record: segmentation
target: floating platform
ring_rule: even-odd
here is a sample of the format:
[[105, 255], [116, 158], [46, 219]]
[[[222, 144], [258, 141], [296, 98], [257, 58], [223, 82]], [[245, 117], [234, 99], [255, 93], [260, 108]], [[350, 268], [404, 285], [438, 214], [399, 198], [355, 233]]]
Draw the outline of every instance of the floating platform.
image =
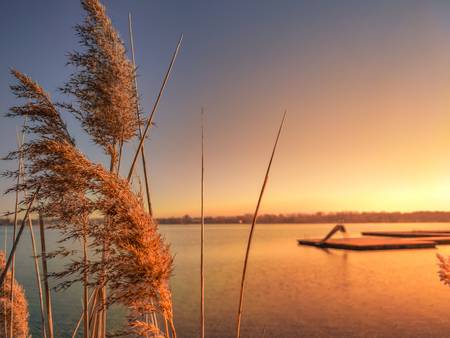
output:
[[[413, 238], [409, 239], [370, 237], [362, 237], [360, 238], [348, 238], [330, 239], [324, 242], [322, 239], [310, 239], [298, 240], [298, 244], [324, 248], [328, 248], [363, 251], [370, 250], [383, 250], [406, 249], [419, 249], [434, 248], [438, 244], [445, 244], [436, 242], [444, 239], [439, 236], [437, 241], [435, 236], [433, 239], [422, 239]], [[446, 244], [450, 244], [450, 237], [445, 238]]]
[[376, 236], [389, 237], [412, 238], [436, 237], [450, 237], [450, 230], [439, 230], [423, 231], [419, 230], [417, 231], [378, 231], [362, 232], [362, 235], [367, 236]]

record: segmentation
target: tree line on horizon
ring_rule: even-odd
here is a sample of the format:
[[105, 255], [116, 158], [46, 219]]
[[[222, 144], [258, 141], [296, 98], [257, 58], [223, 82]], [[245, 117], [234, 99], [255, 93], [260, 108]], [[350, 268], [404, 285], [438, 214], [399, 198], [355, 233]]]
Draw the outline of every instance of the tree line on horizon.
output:
[[[403, 212], [350, 212], [345, 211], [341, 212], [327, 212], [305, 213], [275, 214], [262, 214], [258, 216], [258, 223], [270, 224], [277, 223], [293, 224], [300, 223], [298, 224], [343, 223], [403, 223], [412, 222], [416, 223], [421, 222], [450, 222], [450, 211], [425, 211]], [[222, 216], [205, 216], [204, 221], [209, 224], [237, 224], [242, 223], [246, 224], [252, 222], [253, 214], [242, 214], [244, 215]], [[172, 217], [156, 218], [160, 224], [199, 224], [201, 220], [199, 217], [194, 217], [189, 215], [185, 215], [181, 217]]]

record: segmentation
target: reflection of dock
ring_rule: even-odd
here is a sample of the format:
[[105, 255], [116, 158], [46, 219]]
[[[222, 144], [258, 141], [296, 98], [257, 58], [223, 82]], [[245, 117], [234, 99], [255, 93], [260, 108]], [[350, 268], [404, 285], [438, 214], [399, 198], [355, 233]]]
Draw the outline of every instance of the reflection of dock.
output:
[[298, 240], [298, 243], [302, 245], [314, 246], [322, 248], [329, 248], [351, 250], [381, 250], [404, 249], [414, 249], [433, 248], [439, 244], [450, 244], [450, 231], [406, 231], [362, 232], [363, 237], [353, 238], [339, 238], [329, 239], [336, 232], [334, 227], [328, 235], [321, 239], [310, 239]]

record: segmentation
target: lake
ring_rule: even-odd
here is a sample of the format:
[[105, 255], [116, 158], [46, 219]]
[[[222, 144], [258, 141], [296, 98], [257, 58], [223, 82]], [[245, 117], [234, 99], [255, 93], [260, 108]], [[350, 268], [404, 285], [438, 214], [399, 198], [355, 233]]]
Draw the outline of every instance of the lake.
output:
[[[450, 305], [450, 288], [440, 283], [437, 273], [436, 253], [450, 254], [450, 246], [441, 246], [436, 249], [401, 250], [366, 252], [327, 250], [297, 245], [297, 239], [304, 238], [322, 237], [332, 228], [330, 224], [264, 224], [257, 225], [249, 263], [242, 327], [242, 337], [433, 337], [450, 337], [450, 323], [448, 316]], [[205, 264], [206, 273], [205, 300], [207, 337], [234, 337], [238, 295], [249, 225], [206, 225]], [[199, 310], [199, 225], [161, 225], [160, 230], [171, 244], [175, 259], [175, 267], [171, 285], [173, 292], [175, 323], [179, 338], [198, 338]], [[25, 231], [17, 253], [16, 275], [19, 282], [24, 286], [30, 306], [32, 336], [40, 337], [39, 301], [36, 289], [29, 232]], [[56, 337], [70, 337], [81, 312], [81, 291], [78, 286], [65, 291], [52, 293]], [[413, 230], [450, 229], [450, 224], [413, 223], [409, 224], [346, 224], [349, 235], [359, 235], [360, 231], [377, 230]], [[120, 309], [113, 309], [109, 315], [109, 322], [119, 326], [123, 313]], [[58, 236], [56, 232], [48, 232], [47, 239], [49, 248], [56, 248]], [[50, 269], [57, 270], [64, 263], [52, 259]], [[3, 243], [4, 233], [0, 228], [0, 243]], [[34, 227], [37, 238], [39, 244], [38, 227]]]

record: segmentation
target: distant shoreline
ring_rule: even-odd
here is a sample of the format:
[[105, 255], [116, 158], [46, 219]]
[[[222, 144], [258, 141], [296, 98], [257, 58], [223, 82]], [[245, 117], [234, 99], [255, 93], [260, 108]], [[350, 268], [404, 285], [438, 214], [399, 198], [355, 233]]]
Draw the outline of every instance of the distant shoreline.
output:
[[[329, 212], [278, 214], [263, 214], [258, 216], [257, 223], [262, 224], [331, 224], [342, 223], [346, 224], [367, 223], [450, 223], [450, 211], [415, 211], [413, 212]], [[243, 214], [245, 215], [225, 216], [209, 216], [205, 217], [205, 224], [247, 224], [251, 223], [253, 214]], [[187, 215], [181, 217], [167, 217], [155, 218], [159, 224], [178, 225], [200, 224], [200, 218]], [[0, 218], [0, 226], [12, 226], [14, 220], [6, 218]], [[101, 222], [102, 218], [94, 218], [93, 222]], [[33, 225], [37, 225], [37, 220], [33, 219]], [[22, 220], [19, 216], [19, 225]], [[52, 222], [48, 219], [47, 224]]]
[[[423, 223], [427, 222], [434, 223], [446, 223], [450, 222], [450, 212], [446, 211], [415, 211], [413, 212], [337, 212], [330, 213], [320, 212], [314, 213], [276, 214], [265, 214], [258, 216], [257, 222], [261, 224], [319, 224], [342, 223], [350, 224], [351, 223]], [[249, 214], [244, 215], [228, 216], [205, 217], [205, 224], [244, 224], [251, 223], [253, 215]], [[158, 218], [157, 221], [161, 224], [200, 224], [200, 218], [186, 215], [182, 217], [174, 217]]]

